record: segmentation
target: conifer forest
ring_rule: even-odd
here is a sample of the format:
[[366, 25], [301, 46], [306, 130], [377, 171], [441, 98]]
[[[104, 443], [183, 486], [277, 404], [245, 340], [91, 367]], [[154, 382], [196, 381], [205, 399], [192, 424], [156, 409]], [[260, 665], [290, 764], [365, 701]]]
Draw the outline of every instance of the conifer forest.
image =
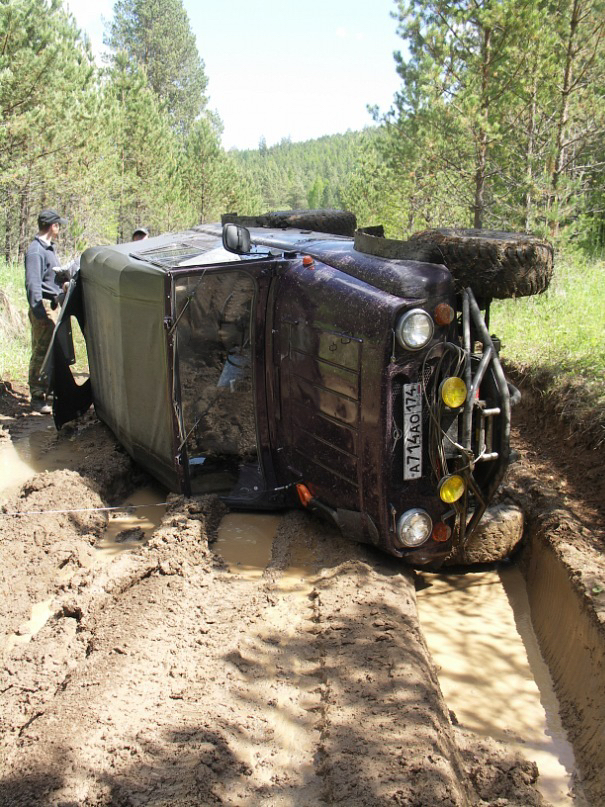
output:
[[5, 260], [17, 259], [28, 241], [37, 210], [50, 205], [67, 213], [70, 223], [64, 250], [75, 254], [91, 244], [127, 240], [135, 227], [144, 224], [155, 234], [217, 219], [223, 211], [253, 214], [272, 209], [342, 207], [355, 211], [360, 225], [384, 224], [388, 235], [396, 238], [427, 227], [454, 226], [529, 231], [593, 250], [605, 243], [605, 0], [401, 0], [393, 3], [394, 22], [402, 45], [392, 64], [401, 82], [389, 110], [369, 110], [367, 129], [299, 143], [260, 144], [256, 150], [226, 152], [221, 143], [221, 120], [208, 104], [206, 69], [181, 0], [117, 0], [105, 33], [109, 56], [100, 67], [63, 0], [0, 0], [0, 246]]

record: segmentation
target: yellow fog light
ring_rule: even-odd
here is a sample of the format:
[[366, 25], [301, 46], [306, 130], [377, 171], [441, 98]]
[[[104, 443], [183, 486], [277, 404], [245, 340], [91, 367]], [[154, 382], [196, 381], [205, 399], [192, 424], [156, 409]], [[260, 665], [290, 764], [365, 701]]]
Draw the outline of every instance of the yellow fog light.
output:
[[442, 501], [446, 503], [453, 503], [459, 500], [464, 495], [465, 489], [465, 483], [463, 478], [457, 474], [453, 474], [442, 479], [439, 485], [439, 495]]
[[446, 379], [441, 386], [441, 395], [444, 402], [447, 406], [453, 409], [457, 409], [465, 403], [467, 396], [467, 388], [465, 382], [460, 378], [455, 376]]

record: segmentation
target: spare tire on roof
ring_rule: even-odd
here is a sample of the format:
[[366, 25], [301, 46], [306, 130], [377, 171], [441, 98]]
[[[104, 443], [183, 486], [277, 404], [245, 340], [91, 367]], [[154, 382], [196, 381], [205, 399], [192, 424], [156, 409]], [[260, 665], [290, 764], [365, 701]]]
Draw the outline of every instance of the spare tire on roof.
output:
[[294, 228], [347, 236], [353, 236], [356, 228], [356, 218], [354, 214], [347, 211], [332, 209], [321, 209], [317, 210], [294, 210], [269, 212], [260, 217], [263, 221], [263, 226]]
[[228, 214], [222, 216], [222, 223], [232, 222], [248, 227], [254, 227], [291, 228], [353, 237], [356, 229], [356, 218], [353, 213], [337, 209], [319, 209], [317, 210], [297, 210], [271, 211], [261, 215], [251, 217]]
[[393, 259], [408, 259], [445, 264], [454, 277], [457, 286], [461, 288], [469, 286], [480, 300], [499, 299], [537, 294], [546, 290], [552, 277], [553, 267], [553, 248], [551, 244], [532, 235], [484, 230], [454, 228], [427, 230], [414, 234], [407, 242], [378, 238], [366, 232], [360, 231], [356, 234], [355, 247], [358, 251]]

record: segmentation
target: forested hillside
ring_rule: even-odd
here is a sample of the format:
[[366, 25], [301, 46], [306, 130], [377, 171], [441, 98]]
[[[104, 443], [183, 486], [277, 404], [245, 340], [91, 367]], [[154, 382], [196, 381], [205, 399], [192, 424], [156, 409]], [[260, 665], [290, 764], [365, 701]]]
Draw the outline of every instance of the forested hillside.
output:
[[358, 167], [361, 150], [376, 139], [376, 130], [369, 129], [364, 132], [349, 132], [345, 134], [329, 136], [302, 143], [293, 143], [287, 138], [275, 146], [268, 148], [264, 142], [260, 142], [258, 150], [237, 151], [233, 153], [241, 173], [260, 193], [261, 207], [266, 210], [271, 209], [339, 207], [344, 205], [351, 176]]
[[302, 143], [259, 144], [258, 150], [225, 152], [221, 144], [221, 120], [209, 107], [206, 95], [208, 77], [181, 0], [118, 0], [106, 33], [110, 61], [100, 68], [62, 0], [0, 0], [0, 248], [7, 261], [19, 256], [32, 233], [38, 209], [53, 205], [70, 218], [63, 248], [73, 254], [94, 243], [129, 239], [135, 226], [144, 225], [156, 233], [214, 219], [222, 212], [254, 213], [277, 208], [343, 206], [356, 212], [360, 224], [384, 224], [392, 237], [433, 226], [455, 225], [533, 231], [592, 248], [604, 245], [605, 93], [605, 0], [462, 0], [400, 0], [393, 4], [402, 47], [393, 64], [402, 81], [390, 111], [375, 111], [375, 127]]

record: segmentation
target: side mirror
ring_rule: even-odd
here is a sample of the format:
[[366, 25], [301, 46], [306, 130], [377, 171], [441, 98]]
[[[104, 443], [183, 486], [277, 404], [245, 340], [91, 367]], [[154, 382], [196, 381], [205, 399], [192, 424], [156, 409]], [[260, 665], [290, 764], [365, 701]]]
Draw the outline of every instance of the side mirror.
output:
[[226, 223], [223, 227], [222, 239], [224, 248], [228, 251], [238, 254], [248, 254], [251, 250], [251, 239], [249, 230], [243, 226], [232, 223]]

